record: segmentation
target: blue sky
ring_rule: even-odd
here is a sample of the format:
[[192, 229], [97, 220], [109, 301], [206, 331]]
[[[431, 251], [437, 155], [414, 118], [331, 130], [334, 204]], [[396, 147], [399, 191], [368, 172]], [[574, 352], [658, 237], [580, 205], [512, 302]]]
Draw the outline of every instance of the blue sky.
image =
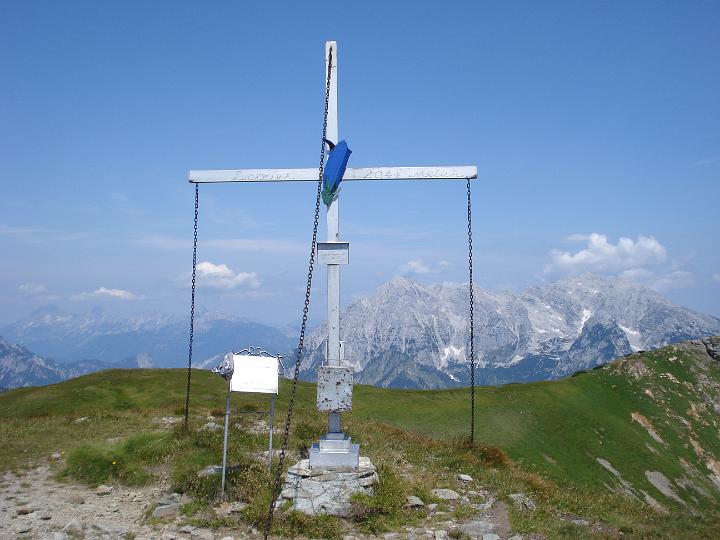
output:
[[[350, 166], [478, 164], [479, 180], [473, 184], [476, 279], [485, 288], [514, 290], [585, 270], [625, 277], [651, 285], [676, 302], [720, 317], [720, 99], [720, 5], [716, 2], [404, 2], [310, 3], [291, 2], [4, 2], [0, 22], [0, 183], [0, 322], [10, 322], [48, 303], [79, 312], [98, 305], [118, 315], [150, 310], [182, 313], [188, 309], [193, 190], [184, 180], [188, 168], [311, 167], [317, 164], [323, 105], [324, 40], [335, 39], [339, 43], [340, 133], [353, 150]], [[299, 318], [314, 200], [312, 183], [201, 186], [199, 261], [205, 263], [198, 299], [200, 305], [263, 321], [286, 323]], [[425, 282], [466, 281], [465, 185], [461, 182], [371, 184], [355, 182], [343, 186], [340, 233], [351, 243], [351, 264], [342, 270], [342, 302], [347, 303], [400, 273]], [[325, 271], [316, 275], [313, 317], [323, 318]]]

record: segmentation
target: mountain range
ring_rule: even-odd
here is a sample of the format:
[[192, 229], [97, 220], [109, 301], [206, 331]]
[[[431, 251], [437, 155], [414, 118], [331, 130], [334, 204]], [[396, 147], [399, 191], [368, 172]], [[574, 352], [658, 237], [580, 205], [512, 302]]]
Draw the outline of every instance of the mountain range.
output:
[[[623, 280], [606, 278], [588, 273], [541, 286], [533, 286], [518, 294], [510, 292], [496, 293], [474, 287], [475, 350], [476, 362], [475, 383], [480, 384], [497, 384], [559, 378], [637, 351], [656, 348], [671, 343], [720, 333], [720, 320], [673, 304], [650, 288]], [[469, 331], [469, 297], [467, 285], [441, 284], [426, 286], [402, 277], [396, 277], [377, 289], [373, 295], [358, 299], [342, 313], [340, 338], [346, 341], [345, 360], [354, 366], [357, 382], [379, 386], [409, 388], [439, 388], [470, 384]], [[324, 361], [327, 333], [320, 327], [308, 340], [308, 349], [301, 365], [302, 376], [311, 380], [317, 367]]]
[[[520, 293], [488, 291], [476, 286], [474, 290], [476, 384], [498, 384], [558, 378], [640, 350], [656, 348], [673, 342], [720, 334], [720, 320], [674, 305], [652, 289], [626, 281], [585, 274], [544, 285], [531, 287]], [[354, 365], [357, 382], [387, 387], [414, 388], [441, 388], [465, 385], [470, 383], [468, 285], [450, 284], [425, 285], [398, 276], [350, 305], [341, 314], [342, 339], [346, 341], [346, 361]], [[188, 319], [154, 312], [121, 319], [96, 309], [82, 314], [67, 313], [57, 308], [44, 308], [0, 330], [0, 384], [0, 388], [48, 384], [84, 373], [112, 367], [179, 367], [187, 363]], [[194, 365], [203, 368], [214, 367], [226, 352], [250, 345], [287, 356], [286, 368], [292, 370], [297, 337], [291, 332], [230, 315], [198, 309], [195, 322]], [[315, 370], [325, 359], [326, 330], [322, 325], [309, 335], [301, 365], [301, 378], [314, 380]]]

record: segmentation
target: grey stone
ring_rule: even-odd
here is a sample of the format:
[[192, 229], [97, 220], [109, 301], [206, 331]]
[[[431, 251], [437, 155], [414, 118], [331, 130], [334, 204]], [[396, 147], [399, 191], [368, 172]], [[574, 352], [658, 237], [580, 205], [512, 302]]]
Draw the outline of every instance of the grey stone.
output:
[[153, 512], [152, 517], [157, 518], [164, 518], [171, 517], [177, 515], [179, 508], [179, 503], [170, 503], [172, 504], [162, 505], [157, 507]]
[[101, 485], [96, 488], [96, 494], [99, 496], [105, 496], [110, 495], [113, 491], [113, 487], [111, 486]]
[[474, 539], [482, 538], [486, 534], [490, 532], [494, 526], [493, 524], [486, 521], [480, 520], [476, 520], [460, 525], [459, 529], [461, 532]]
[[192, 531], [190, 534], [191, 538], [197, 538], [201, 540], [214, 540], [214, 535], [210, 529], [202, 528], [192, 529]]
[[219, 540], [235, 540], [233, 536], [224, 536], [226, 537], [223, 537]]
[[430, 511], [434, 511], [438, 506], [438, 504], [436, 503], [432, 503], [427, 505], [427, 509]]
[[16, 514], [19, 515], [26, 515], [32, 513], [34, 510], [30, 508], [26, 507], [21, 507], [23, 508], [17, 508], [16, 510]]
[[229, 506], [229, 512], [232, 513], [239, 513], [243, 511], [248, 505], [247, 503], [241, 502], [232, 502]]
[[82, 536], [83, 532], [83, 527], [81, 523], [78, 519], [72, 519], [63, 527], [62, 532], [69, 536]]
[[496, 534], [493, 533], [483, 534], [482, 540], [501, 540], [500, 536]]
[[129, 537], [130, 533], [128, 527], [119, 524], [97, 523], [93, 523], [90, 528], [93, 532], [101, 536], [106, 536], [115, 539], [123, 539]]
[[465, 483], [473, 481], [473, 478], [470, 476], [466, 474], [458, 474], [457, 476], [458, 480], [459, 480]]
[[220, 475], [222, 472], [222, 466], [218, 465], [211, 465], [198, 472], [198, 477], [206, 477], [214, 475]]
[[172, 493], [167, 495], [158, 501], [159, 506], [160, 505], [167, 505], [172, 504], [179, 503], [181, 499], [181, 495], [177, 493]]
[[64, 533], [63, 532], [55, 531], [45, 538], [45, 540], [68, 540], [68, 536]]
[[30, 531], [32, 529], [32, 525], [30, 524], [21, 524], [16, 528], [16, 532], [20, 534], [26, 533]]
[[524, 537], [522, 535], [518, 534], [509, 538], [508, 540], [523, 540]]
[[52, 516], [47, 514], [42, 514], [44, 515], [40, 515], [40, 519], [44, 521], [47, 521], [52, 519]]
[[51, 459], [55, 461], [59, 460], [62, 458], [62, 454], [58, 452], [56, 452], [50, 455]]
[[207, 422], [207, 423], [203, 425], [200, 429], [202, 431], [216, 431], [221, 430], [224, 428], [218, 424], [214, 422]]
[[359, 461], [360, 465], [357, 469], [347, 468], [336, 470], [309, 469], [309, 459], [302, 460], [288, 469], [283, 488], [278, 502], [290, 501], [293, 509], [308, 514], [318, 514], [322, 513], [340, 517], [350, 517], [353, 510], [351, 496], [356, 493], [372, 494], [372, 486], [378, 479], [374, 465], [368, 458], [362, 457]]
[[523, 493], [517, 493], [508, 495], [518, 509], [522, 511], [531, 511], [535, 510], [536, 506], [534, 502], [526, 495]]
[[411, 508], [419, 507], [423, 507], [424, 503], [419, 497], [410, 495], [412, 496], [407, 496], [407, 501], [405, 505], [405, 506]]
[[433, 536], [434, 540], [446, 540], [449, 536], [447, 531], [440, 529], [442, 530], [438, 530], [434, 531]]
[[195, 527], [194, 527], [190, 525], [184, 525], [184, 526], [180, 528], [178, 532], [187, 534], [191, 534]]
[[450, 489], [442, 488], [440, 489], [434, 489], [431, 491], [432, 495], [442, 500], [456, 500], [460, 497], [458, 493]]

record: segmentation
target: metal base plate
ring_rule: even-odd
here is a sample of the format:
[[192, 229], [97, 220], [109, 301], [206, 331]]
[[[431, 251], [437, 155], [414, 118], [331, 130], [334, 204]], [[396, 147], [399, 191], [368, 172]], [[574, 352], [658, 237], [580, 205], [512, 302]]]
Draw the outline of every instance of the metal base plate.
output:
[[329, 433], [311, 447], [309, 454], [309, 465], [311, 469], [323, 469], [327, 470], [350, 469], [356, 470], [359, 466], [360, 445], [351, 443], [351, 438], [339, 433]]

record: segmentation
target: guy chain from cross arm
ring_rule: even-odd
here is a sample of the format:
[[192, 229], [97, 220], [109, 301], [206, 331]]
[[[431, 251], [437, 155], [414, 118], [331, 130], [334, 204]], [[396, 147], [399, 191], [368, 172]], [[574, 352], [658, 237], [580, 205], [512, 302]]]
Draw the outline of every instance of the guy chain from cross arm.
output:
[[188, 361], [186, 396], [184, 420], [184, 430], [187, 431], [188, 427], [189, 406], [191, 379], [192, 358], [193, 348], [194, 320], [196, 282], [197, 250], [198, 215], [199, 197], [198, 185], [196, 183], [195, 188], [194, 219], [193, 252], [192, 272], [191, 295], [190, 326]]
[[472, 242], [472, 225], [471, 202], [471, 195], [470, 178], [467, 181], [467, 208], [468, 230], [468, 259], [469, 271], [470, 327], [470, 341], [471, 397], [471, 416], [470, 439], [471, 444], [474, 444], [475, 406], [475, 367], [474, 344], [474, 302], [473, 279]]
[[328, 66], [326, 84], [326, 92], [319, 168], [313, 228], [308, 272], [300, 335], [297, 350], [291, 391], [284, 428], [284, 435], [271, 493], [269, 509], [264, 532], [264, 539], [267, 540], [271, 527], [277, 499], [280, 495], [282, 475], [288, 442], [289, 429], [291, 422], [299, 370], [304, 344], [311, 293], [312, 278], [314, 268], [320, 210], [323, 171], [325, 162], [325, 141], [327, 133], [327, 123], [329, 106], [333, 47], [328, 51]]

